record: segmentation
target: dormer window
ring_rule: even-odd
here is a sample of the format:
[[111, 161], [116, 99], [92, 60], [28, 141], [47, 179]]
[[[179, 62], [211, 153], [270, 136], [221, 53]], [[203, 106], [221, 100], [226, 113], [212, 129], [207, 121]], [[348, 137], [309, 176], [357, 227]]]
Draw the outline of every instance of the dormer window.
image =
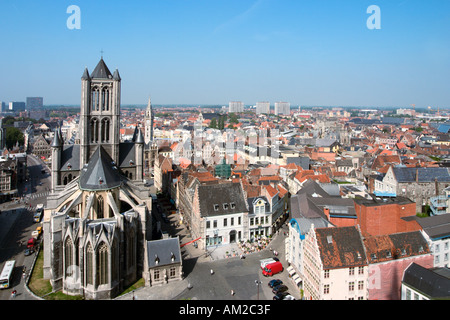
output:
[[70, 169], [72, 168], [72, 165], [69, 163], [68, 162], [67, 168]]
[[171, 252], [171, 259], [173, 263], [175, 260], [175, 256], [173, 252]]
[[219, 209], [219, 205], [218, 204], [214, 204], [214, 211], [218, 211]]
[[230, 202], [230, 207], [231, 209], [235, 209], [236, 207], [235, 203], [233, 201], [231, 204]]
[[134, 161], [132, 160], [130, 160], [129, 163], [130, 165], [134, 165]]
[[157, 266], [160, 260], [157, 254], [155, 254], [155, 263]]
[[102, 178], [100, 177], [98, 181], [101, 186], [103, 182], [104, 182]]
[[226, 203], [223, 204], [223, 209], [226, 210], [228, 210], [229, 205]]

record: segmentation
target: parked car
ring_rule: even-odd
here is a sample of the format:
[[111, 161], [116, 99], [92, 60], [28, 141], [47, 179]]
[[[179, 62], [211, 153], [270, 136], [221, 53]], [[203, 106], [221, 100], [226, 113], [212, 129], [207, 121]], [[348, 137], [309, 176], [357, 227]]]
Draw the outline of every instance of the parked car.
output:
[[288, 287], [284, 285], [279, 285], [275, 287], [272, 290], [273, 293], [276, 294], [287, 291], [288, 289]]
[[296, 300], [293, 296], [288, 293], [284, 296], [283, 300]]
[[273, 300], [285, 300], [285, 297], [290, 294], [287, 292], [279, 292], [281, 293], [277, 293], [273, 298]]
[[34, 248], [34, 247], [36, 243], [36, 239], [34, 238], [30, 238], [27, 243], [27, 248]]
[[271, 289], [272, 288], [279, 285], [283, 284], [283, 282], [279, 279], [274, 279], [270, 281], [269, 281], [268, 285]]
[[31, 235], [32, 235], [33, 238], [38, 239], [40, 236], [42, 232], [42, 227], [37, 227], [35, 231], [33, 231]]
[[32, 248], [27, 248], [26, 250], [25, 248], [24, 255], [27, 256], [28, 256], [34, 253], [34, 249]]

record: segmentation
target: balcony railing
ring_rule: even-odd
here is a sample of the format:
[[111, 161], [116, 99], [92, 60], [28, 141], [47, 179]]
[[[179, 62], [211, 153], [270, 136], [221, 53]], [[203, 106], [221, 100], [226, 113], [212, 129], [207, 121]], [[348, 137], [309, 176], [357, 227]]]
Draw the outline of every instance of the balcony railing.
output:
[[447, 213], [447, 209], [449, 200], [450, 198], [444, 195], [438, 195], [440, 196], [435, 196], [430, 198], [430, 208], [434, 216], [435, 215], [439, 215]]

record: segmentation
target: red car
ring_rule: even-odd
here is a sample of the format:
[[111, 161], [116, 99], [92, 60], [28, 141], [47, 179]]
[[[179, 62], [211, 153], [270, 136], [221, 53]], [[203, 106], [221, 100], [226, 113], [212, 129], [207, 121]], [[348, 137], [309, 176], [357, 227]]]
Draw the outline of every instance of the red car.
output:
[[31, 238], [28, 240], [27, 247], [28, 248], [34, 248], [34, 247], [36, 243], [36, 239], [35, 238]]

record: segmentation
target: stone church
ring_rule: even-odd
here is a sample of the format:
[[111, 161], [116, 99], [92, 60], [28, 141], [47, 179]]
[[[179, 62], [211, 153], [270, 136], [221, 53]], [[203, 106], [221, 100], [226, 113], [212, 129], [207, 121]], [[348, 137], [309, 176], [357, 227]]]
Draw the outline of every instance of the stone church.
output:
[[141, 130], [137, 130], [132, 141], [119, 142], [120, 116], [121, 79], [117, 69], [112, 74], [102, 58], [91, 74], [86, 67], [81, 78], [81, 102], [79, 135], [80, 144], [64, 144], [59, 130], [56, 131], [51, 145], [52, 165], [52, 191], [47, 200], [44, 217], [44, 278], [49, 279], [54, 290], [61, 290], [68, 295], [82, 295], [87, 299], [111, 299], [139, 278], [148, 279], [150, 273], [148, 259], [147, 244], [152, 238], [151, 198], [143, 180], [145, 139]]

